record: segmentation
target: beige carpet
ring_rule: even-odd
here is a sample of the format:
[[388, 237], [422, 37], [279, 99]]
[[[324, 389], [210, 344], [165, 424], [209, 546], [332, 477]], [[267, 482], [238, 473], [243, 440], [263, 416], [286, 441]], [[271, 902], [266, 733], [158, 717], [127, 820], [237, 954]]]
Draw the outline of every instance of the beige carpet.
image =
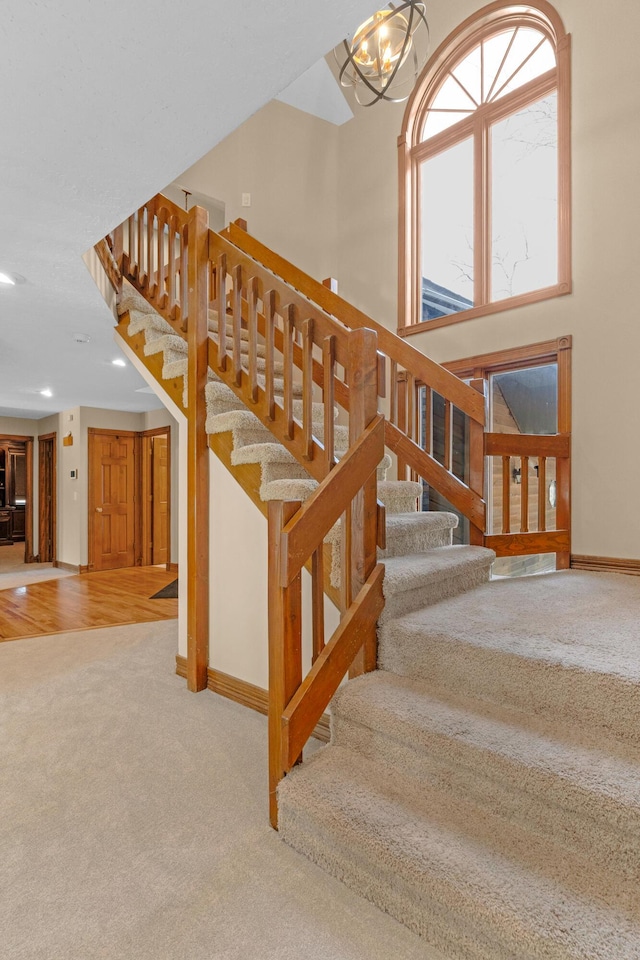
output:
[[442, 955], [279, 841], [267, 822], [266, 718], [207, 692], [193, 696], [173, 673], [177, 623], [170, 621], [26, 640], [0, 646], [0, 770], [0, 956], [5, 960], [355, 960], [443, 960]]
[[[332, 744], [288, 775], [279, 787], [281, 836], [291, 845], [410, 927], [439, 949], [458, 960], [640, 960], [640, 669], [640, 579], [575, 571], [473, 586], [451, 598], [446, 579], [442, 601], [419, 606], [413, 602], [412, 570], [432, 562], [435, 550], [394, 564], [384, 586], [393, 602], [379, 630], [379, 670], [343, 686], [332, 703]], [[445, 562], [434, 570], [434, 587], [446, 568]]]

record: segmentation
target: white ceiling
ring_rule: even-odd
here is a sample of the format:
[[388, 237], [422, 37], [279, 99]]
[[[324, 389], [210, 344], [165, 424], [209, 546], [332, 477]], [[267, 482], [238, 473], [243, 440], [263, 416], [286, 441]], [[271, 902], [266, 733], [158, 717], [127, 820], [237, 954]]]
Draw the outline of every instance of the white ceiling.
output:
[[[117, 356], [110, 315], [82, 260], [82, 254], [139, 205], [177, 177], [255, 111], [286, 88], [376, 9], [373, 0], [219, 0], [109, 0], [4, 0], [0, 6], [0, 271], [22, 274], [28, 282], [11, 287], [0, 284], [0, 415], [37, 418], [78, 405], [135, 411], [152, 409], [155, 399], [137, 391], [144, 384], [132, 367], [115, 368], [110, 361]], [[78, 332], [91, 336], [90, 344], [77, 344], [72, 338]], [[46, 386], [54, 392], [50, 400], [39, 395]]]

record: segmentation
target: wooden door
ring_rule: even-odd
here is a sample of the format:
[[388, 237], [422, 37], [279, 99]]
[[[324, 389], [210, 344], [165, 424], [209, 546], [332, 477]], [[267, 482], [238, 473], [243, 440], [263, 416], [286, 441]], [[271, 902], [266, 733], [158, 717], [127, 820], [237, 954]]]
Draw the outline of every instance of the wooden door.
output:
[[151, 436], [152, 455], [152, 564], [165, 564], [170, 561], [169, 548], [169, 471], [168, 438], [166, 434]]
[[41, 562], [53, 562], [56, 558], [56, 433], [38, 437], [38, 452], [39, 468], [38, 472], [39, 494], [39, 558]]
[[135, 562], [135, 525], [136, 521], [135, 498], [135, 433], [102, 431], [89, 429], [89, 542], [90, 548], [89, 567], [93, 570], [105, 570], [133, 566]]

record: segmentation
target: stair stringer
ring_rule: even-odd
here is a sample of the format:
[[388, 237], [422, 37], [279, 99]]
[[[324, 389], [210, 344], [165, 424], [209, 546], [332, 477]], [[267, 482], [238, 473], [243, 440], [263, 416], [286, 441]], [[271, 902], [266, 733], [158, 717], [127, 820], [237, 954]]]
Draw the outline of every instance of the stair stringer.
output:
[[[145, 333], [141, 332], [132, 335], [128, 334], [129, 314], [126, 312], [120, 316], [116, 329], [116, 334], [135, 355], [138, 362], [153, 378], [149, 383], [156, 391], [159, 398], [164, 402], [163, 391], [186, 418], [186, 408], [183, 401], [184, 393], [183, 379], [178, 377], [167, 380], [162, 377], [163, 364], [163, 353], [145, 354]], [[231, 430], [221, 433], [208, 435], [208, 442], [210, 449], [243, 490], [254, 505], [266, 519], [268, 514], [268, 503], [260, 498], [261, 472], [260, 465], [256, 463], [237, 464], [232, 461], [233, 441]], [[324, 582], [325, 595], [329, 598], [336, 609], [340, 607], [339, 591], [331, 584], [330, 574], [332, 562], [332, 546], [326, 542], [323, 549], [325, 573]], [[310, 571], [310, 563], [306, 567]]]
[[[237, 511], [242, 510], [243, 524], [250, 532], [244, 537], [259, 553], [261, 560], [266, 561], [266, 524], [268, 503], [260, 499], [261, 472], [259, 464], [234, 464], [231, 458], [233, 440], [231, 431], [208, 435], [211, 473], [210, 489], [212, 501], [220, 495], [220, 488], [228, 489], [229, 478], [233, 478], [241, 489], [244, 503], [236, 501]], [[266, 701], [268, 685], [267, 667], [266, 608], [263, 615], [256, 617], [256, 624], [247, 639], [250, 649], [239, 644], [237, 660], [232, 664], [226, 660], [221, 664], [219, 659], [220, 645], [215, 639], [223, 631], [226, 635], [233, 632], [231, 613], [220, 613], [220, 607], [226, 608], [228, 598], [223, 595], [216, 598], [215, 583], [212, 588], [210, 620], [212, 641], [209, 669], [211, 674], [221, 674], [255, 686], [264, 692], [264, 705]], [[167, 379], [162, 378], [163, 353], [145, 355], [145, 333], [128, 334], [129, 314], [124, 312], [115, 330], [115, 338], [131, 361], [181, 426], [181, 444], [186, 448], [186, 412], [182, 377]], [[331, 545], [325, 544], [325, 616], [329, 630], [334, 630], [338, 623], [338, 591], [330, 585]], [[186, 653], [186, 596], [181, 592], [179, 600], [179, 646], [178, 673], [181, 669]], [[257, 597], [267, 599], [267, 564], [261, 561], [259, 577], [254, 571], [250, 589]], [[212, 578], [220, 565], [215, 548], [220, 542], [220, 532], [211, 516], [211, 560]], [[311, 622], [305, 625], [305, 660], [311, 661], [310, 637]], [[328, 717], [324, 717], [315, 735], [328, 740]], [[186, 508], [181, 497], [180, 531], [186, 530]], [[186, 536], [184, 547], [181, 541], [179, 563], [181, 568], [186, 569]], [[305, 570], [303, 574], [303, 591], [310, 591], [310, 578]], [[214, 689], [219, 689], [214, 676], [209, 685]], [[257, 517], [251, 504], [259, 510], [261, 520]], [[183, 485], [186, 490], [186, 466]], [[261, 702], [257, 709], [264, 709]]]

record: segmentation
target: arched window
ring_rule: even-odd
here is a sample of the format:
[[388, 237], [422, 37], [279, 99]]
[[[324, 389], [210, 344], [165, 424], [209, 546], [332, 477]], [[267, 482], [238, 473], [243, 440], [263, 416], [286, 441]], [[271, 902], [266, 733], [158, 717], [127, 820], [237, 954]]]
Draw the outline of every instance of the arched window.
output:
[[541, 0], [535, 6], [494, 3], [476, 13], [450, 35], [431, 58], [406, 108], [400, 143], [400, 333], [440, 326], [570, 292], [570, 155], [569, 38], [552, 6]]

